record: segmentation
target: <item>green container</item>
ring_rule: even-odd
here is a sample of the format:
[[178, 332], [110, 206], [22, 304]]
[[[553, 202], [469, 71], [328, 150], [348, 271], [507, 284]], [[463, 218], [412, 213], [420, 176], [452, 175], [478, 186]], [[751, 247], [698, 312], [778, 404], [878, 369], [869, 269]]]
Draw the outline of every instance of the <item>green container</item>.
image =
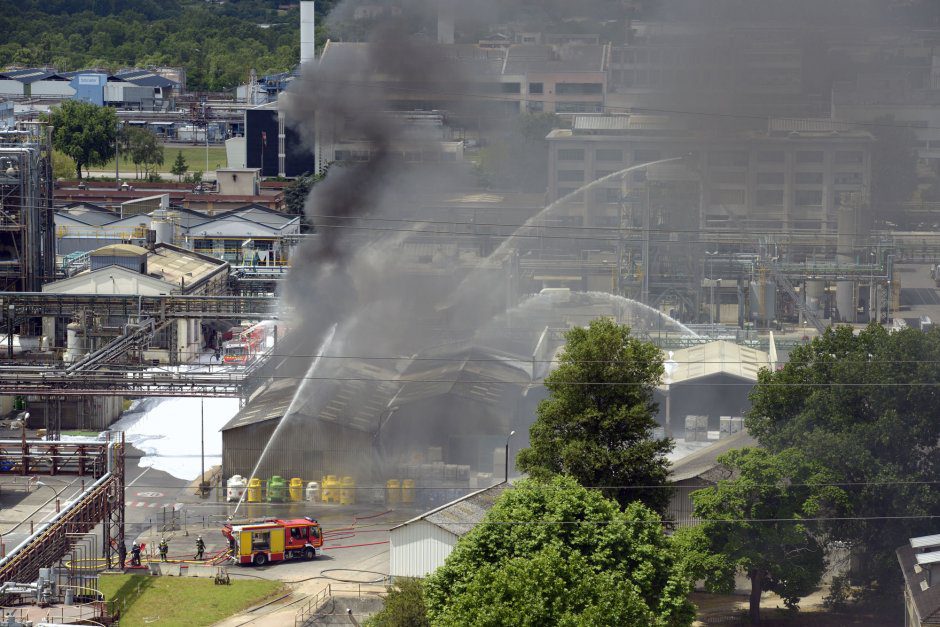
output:
[[268, 480], [267, 487], [267, 498], [269, 502], [284, 502], [287, 500], [288, 490], [288, 483], [283, 477], [275, 475]]

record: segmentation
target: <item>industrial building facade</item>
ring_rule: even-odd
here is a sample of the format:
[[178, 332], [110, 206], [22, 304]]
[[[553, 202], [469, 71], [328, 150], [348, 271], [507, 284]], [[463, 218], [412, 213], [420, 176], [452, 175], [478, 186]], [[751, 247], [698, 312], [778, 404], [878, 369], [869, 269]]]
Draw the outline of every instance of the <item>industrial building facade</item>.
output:
[[[600, 277], [586, 289], [610, 289], [610, 273], [620, 272], [611, 289], [669, 311], [685, 321], [702, 322], [708, 290], [719, 292], [707, 302], [720, 312], [722, 305], [748, 304], [730, 321], [738, 325], [756, 320], [768, 324], [778, 319], [770, 261], [795, 264], [822, 262], [840, 266], [832, 277], [856, 275], [859, 251], [867, 242], [867, 230], [871, 219], [870, 198], [872, 134], [833, 120], [772, 119], [762, 128], [716, 128], [679, 116], [617, 115], [575, 115], [571, 129], [556, 129], [549, 134], [549, 200], [573, 195], [546, 215], [543, 223], [557, 229], [600, 229], [595, 257], [608, 251], [608, 278]], [[876, 301], [861, 289], [857, 280], [841, 282], [839, 303], [825, 306], [826, 317], [854, 322], [858, 303]], [[637, 169], [576, 193], [584, 185], [633, 166]], [[790, 278], [798, 291], [806, 276], [799, 271]], [[886, 284], [886, 269], [870, 270]], [[585, 279], [574, 274], [575, 288]], [[803, 304], [806, 292], [793, 299]], [[667, 163], [643, 166], [648, 163], [672, 159]], [[867, 291], [878, 291], [874, 280]], [[712, 313], [704, 321], [717, 322]]]

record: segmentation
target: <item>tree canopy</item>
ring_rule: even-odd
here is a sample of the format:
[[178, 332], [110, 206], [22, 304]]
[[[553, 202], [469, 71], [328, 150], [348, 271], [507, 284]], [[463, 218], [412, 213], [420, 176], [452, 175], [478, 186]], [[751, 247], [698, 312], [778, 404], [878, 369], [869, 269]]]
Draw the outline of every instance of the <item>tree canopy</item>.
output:
[[517, 466], [534, 477], [543, 479], [557, 473], [570, 474], [586, 487], [612, 486], [604, 493], [624, 505], [638, 499], [657, 512], [664, 512], [671, 494], [665, 487], [668, 475], [667, 453], [672, 449], [672, 440], [653, 437], [657, 407], [652, 394], [664, 374], [661, 351], [654, 345], [631, 336], [629, 328], [602, 317], [593, 321], [585, 328], [574, 328], [566, 333], [566, 345], [559, 359], [559, 366], [544, 380], [550, 396], [538, 405], [536, 420], [530, 430], [530, 447], [519, 452]]
[[[138, 174], [141, 170], [146, 177], [154, 172], [155, 166], [164, 164], [164, 149], [155, 133], [147, 129], [132, 127], [123, 129], [120, 135], [121, 148], [129, 154], [131, 160], [138, 169]], [[178, 158], [182, 156], [180, 151]]]
[[106, 164], [115, 155], [115, 140], [117, 132], [117, 117], [114, 109], [74, 100], [65, 100], [58, 106], [53, 108], [45, 118], [53, 127], [53, 147], [63, 153], [74, 161], [78, 178], [82, 179], [82, 168]]
[[426, 581], [426, 597], [432, 625], [652, 625], [690, 625], [694, 617], [694, 608], [687, 598], [692, 582], [676, 550], [664, 534], [659, 516], [640, 503], [631, 503], [622, 512], [614, 501], [605, 498], [597, 491], [584, 489], [571, 477], [558, 476], [546, 483], [525, 479], [501, 494], [482, 522], [460, 540], [448, 560]]
[[422, 580], [413, 578], [396, 578], [394, 585], [387, 587], [384, 608], [366, 622], [367, 627], [428, 627], [427, 610], [424, 598], [424, 588]]
[[[840, 513], [845, 504], [845, 495], [841, 488], [831, 485], [835, 475], [819, 463], [809, 461], [798, 449], [787, 449], [775, 455], [761, 449], [742, 449], [729, 452], [717, 459], [729, 470], [729, 479], [721, 481], [713, 488], [693, 492], [694, 515], [705, 521], [697, 528], [707, 540], [708, 552], [724, 557], [727, 562], [741, 569], [751, 581], [750, 611], [752, 622], [759, 622], [760, 597], [763, 591], [775, 591], [789, 607], [796, 607], [800, 598], [815, 590], [819, 583], [825, 567], [825, 538], [814, 521], [799, 522], [800, 519], [811, 519]], [[720, 588], [726, 589], [733, 584], [733, 572], [725, 570]], [[700, 577], [707, 578], [707, 573], [698, 573]]]
[[[249, 69], [254, 68], [261, 74], [286, 71], [297, 64], [299, 56], [298, 10], [278, 11], [279, 3], [265, 0], [243, 0], [221, 4], [148, 0], [26, 0], [6, 4], [0, 16], [0, 65], [52, 66], [61, 71], [98, 67], [114, 71], [123, 67], [154, 66], [178, 66], [186, 69], [188, 88], [192, 90], [222, 91], [247, 82]], [[324, 17], [334, 4], [333, 0], [316, 2], [318, 18]], [[325, 41], [325, 32], [318, 28], [318, 43]]]
[[856, 335], [850, 327], [831, 329], [808, 345], [794, 349], [787, 364], [778, 372], [762, 371], [751, 395], [752, 407], [746, 417], [747, 428], [769, 452], [779, 452], [792, 447], [827, 469], [837, 481], [844, 483], [850, 520], [832, 521], [825, 526], [830, 537], [847, 541], [866, 556], [860, 563], [863, 583], [879, 582], [884, 591], [900, 576], [893, 551], [911, 536], [937, 532], [930, 516], [940, 515], [940, 495], [933, 484], [940, 471], [940, 394], [935, 383], [940, 380], [940, 330], [923, 331], [907, 329], [893, 333], [874, 323]]
[[177, 155], [171, 168], [171, 173], [178, 177], [178, 181], [182, 181], [182, 178], [189, 169], [189, 167], [184, 156], [183, 155], [181, 150], [179, 150]]

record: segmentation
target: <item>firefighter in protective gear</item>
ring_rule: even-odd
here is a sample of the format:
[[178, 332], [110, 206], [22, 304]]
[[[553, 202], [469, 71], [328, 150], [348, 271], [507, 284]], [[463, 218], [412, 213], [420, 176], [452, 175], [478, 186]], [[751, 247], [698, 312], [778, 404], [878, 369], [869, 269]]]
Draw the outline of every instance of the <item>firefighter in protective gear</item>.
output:
[[168, 544], [165, 538], [162, 538], [158, 546], [161, 559], [162, 562], [167, 562]]
[[131, 553], [132, 553], [132, 557], [131, 566], [141, 566], [141, 547], [139, 543], [135, 541], [132, 546]]
[[205, 544], [201, 536], [198, 536], [196, 542], [196, 554], [194, 559], [199, 560], [204, 560]]

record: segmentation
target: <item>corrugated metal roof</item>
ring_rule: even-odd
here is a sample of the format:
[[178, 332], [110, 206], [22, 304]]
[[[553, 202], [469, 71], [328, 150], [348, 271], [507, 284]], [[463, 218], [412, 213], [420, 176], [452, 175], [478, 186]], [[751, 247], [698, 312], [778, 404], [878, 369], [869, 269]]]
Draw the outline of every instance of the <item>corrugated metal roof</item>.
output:
[[573, 121], [572, 128], [575, 130], [630, 130], [630, 115], [616, 115], [612, 116], [598, 115], [575, 115]]
[[847, 123], [827, 118], [772, 118], [769, 122], [769, 132], [844, 132], [852, 130], [852, 126]]
[[90, 253], [93, 256], [110, 256], [133, 257], [142, 257], [148, 255], [148, 250], [142, 247], [130, 244], [114, 244], [102, 247], [95, 250]]
[[936, 535], [923, 536], [909, 539], [911, 548], [917, 549], [933, 547], [940, 547], [940, 534], [934, 534]]
[[168, 88], [177, 87], [178, 83], [148, 70], [129, 70], [116, 73], [115, 77], [123, 81], [129, 82], [135, 85], [140, 86], [157, 87]]
[[896, 553], [904, 577], [907, 594], [914, 604], [921, 624], [940, 624], [940, 583], [934, 581], [927, 585], [928, 570], [921, 567], [919, 573], [914, 570], [919, 556], [910, 545], [906, 544], [897, 549]]
[[673, 385], [700, 378], [720, 374], [725, 374], [756, 383], [759, 370], [770, 366], [770, 359], [768, 353], [722, 340], [690, 347], [673, 352], [672, 359], [677, 363], [668, 381]]
[[669, 477], [670, 481], [681, 481], [697, 477], [717, 467], [717, 458], [728, 451], [757, 445], [757, 441], [745, 431], [742, 431], [731, 435], [674, 462], [671, 467]]
[[68, 80], [68, 78], [50, 70], [37, 68], [25, 68], [27, 69], [7, 70], [2, 72], [0, 76], [4, 76], [10, 79], [18, 81], [24, 84], [30, 84], [37, 81], [50, 79], [55, 80]]
[[473, 529], [475, 525], [480, 523], [494, 503], [508, 486], [504, 481], [493, 486], [477, 491], [434, 509], [392, 528], [392, 530], [423, 520], [458, 536], [463, 536]]

